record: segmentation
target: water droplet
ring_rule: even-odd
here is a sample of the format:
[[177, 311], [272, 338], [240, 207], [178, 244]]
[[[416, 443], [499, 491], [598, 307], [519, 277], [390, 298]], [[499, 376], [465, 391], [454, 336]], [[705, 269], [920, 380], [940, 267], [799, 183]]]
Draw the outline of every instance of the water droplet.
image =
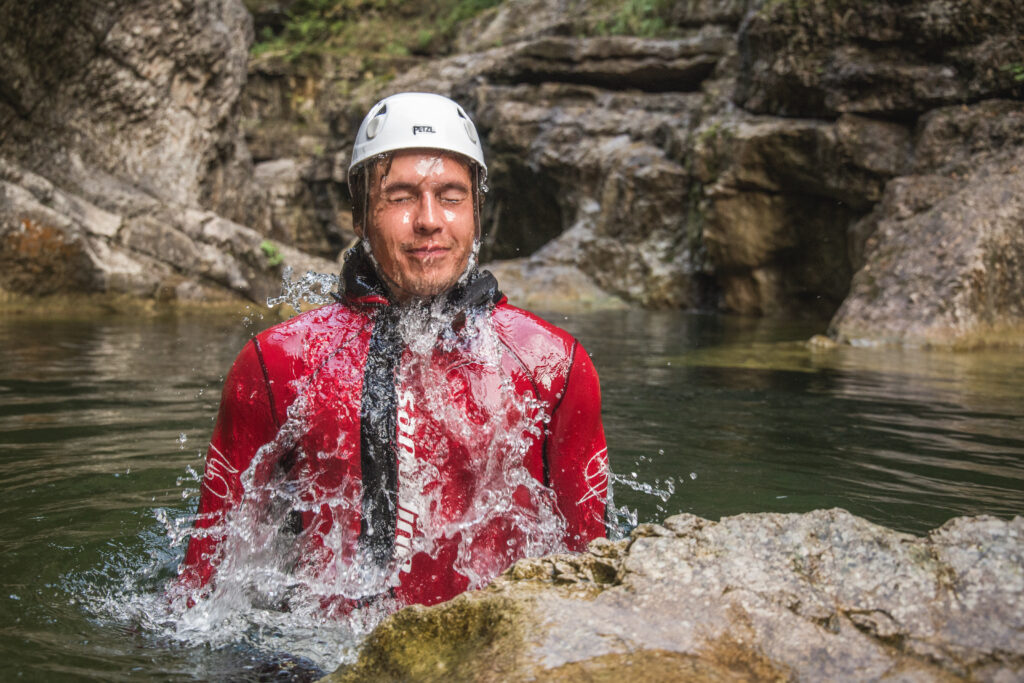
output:
[[691, 480], [696, 480], [697, 478], [697, 473], [695, 472], [691, 472], [689, 475]]

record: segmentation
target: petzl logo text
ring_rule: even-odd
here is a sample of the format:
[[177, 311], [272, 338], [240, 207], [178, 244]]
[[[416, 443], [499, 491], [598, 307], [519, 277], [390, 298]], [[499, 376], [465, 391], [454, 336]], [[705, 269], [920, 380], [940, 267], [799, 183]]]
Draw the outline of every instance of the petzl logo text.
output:
[[420, 133], [436, 133], [432, 126], [419, 125], [417, 126], [413, 126], [412, 129], [413, 135]]

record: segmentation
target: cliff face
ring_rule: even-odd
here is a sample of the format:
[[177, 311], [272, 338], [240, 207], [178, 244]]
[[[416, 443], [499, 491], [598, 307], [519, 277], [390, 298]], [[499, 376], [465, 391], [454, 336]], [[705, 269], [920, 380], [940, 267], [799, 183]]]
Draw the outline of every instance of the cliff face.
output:
[[1024, 518], [1008, 521], [985, 517], [954, 519], [922, 538], [879, 527], [842, 510], [821, 510], [805, 514], [744, 514], [713, 522], [690, 515], [673, 516], [660, 525], [640, 525], [625, 542], [596, 541], [585, 554], [521, 560], [487, 588], [431, 608], [411, 607], [396, 613], [369, 635], [356, 665], [333, 674], [332, 681], [661, 680], [904, 680], [908, 681], [1017, 680], [1024, 671], [1024, 562]]
[[258, 300], [276, 290], [281, 262], [308, 265], [309, 258], [284, 246], [261, 249], [262, 235], [228, 218], [247, 223], [253, 218], [251, 163], [238, 127], [239, 94], [244, 83], [252, 30], [250, 16], [238, 0], [206, 0], [171, 2], [5, 2], [0, 3], [0, 55], [5, 65], [0, 75], [0, 294], [30, 296], [90, 293], [119, 294], [153, 300], [224, 300], [240, 296]]
[[[1019, 0], [917, 0], [865, 3], [854, 0], [692, 0], [649, 4], [514, 0], [450, 25], [441, 48], [431, 27], [422, 27], [422, 39], [377, 45], [372, 56], [323, 49], [307, 60], [265, 50], [246, 64], [251, 18], [237, 0], [123, 4], [109, 0], [89, 3], [1, 3], [3, 56], [10, 66], [0, 77], [0, 148], [5, 182], [0, 261], [37, 264], [37, 253], [67, 253], [56, 262], [20, 268], [20, 277], [0, 284], [10, 290], [44, 294], [47, 272], [91, 270], [67, 286], [157, 296], [174, 277], [199, 286], [193, 297], [227, 290], [258, 298], [278, 274], [259, 246], [264, 237], [296, 264], [300, 250], [333, 259], [352, 239], [345, 175], [352, 138], [365, 109], [377, 98], [401, 90], [430, 90], [454, 96], [471, 110], [483, 134], [491, 168], [484, 251], [518, 301], [563, 282], [567, 295], [603, 306], [611, 296], [642, 304], [768, 315], [835, 315], [829, 333], [850, 343], [970, 346], [1024, 343], [1024, 214], [1019, 203], [1024, 82], [1024, 35]], [[203, 237], [202, 222], [216, 216], [249, 226], [243, 254]], [[319, 18], [343, 27], [375, 12], [395, 11], [403, 36], [415, 27], [415, 11], [344, 6]], [[290, 5], [252, 0], [262, 34], [281, 31]], [[53, 201], [45, 184], [93, 208], [68, 212]], [[183, 209], [212, 212], [198, 223], [182, 224]]]
[[[471, 109], [485, 137], [491, 165], [486, 256], [516, 260], [498, 268], [516, 275], [515, 294], [527, 296], [554, 279], [590, 280], [604, 291], [644, 305], [727, 310], [751, 315], [834, 314], [831, 335], [847, 342], [966, 346], [1022, 342], [1021, 214], [1013, 198], [1022, 149], [1018, 122], [1024, 90], [1024, 50], [1019, 3], [928, 0], [896, 3], [808, 0], [661, 3], [657, 37], [607, 35], [608, 17], [588, 3], [522, 1], [486, 12], [463, 30], [451, 57], [423, 59], [385, 85], [353, 85], [344, 98], [319, 98], [325, 136], [317, 180], [342, 183], [352, 136], [363, 111], [377, 97], [403, 90], [430, 90], [452, 95]], [[319, 87], [329, 92], [331, 82], [360, 83], [335, 65]]]
[[238, 95], [245, 81], [249, 45], [252, 39], [251, 19], [241, 3], [224, 0], [205, 2], [5, 2], [1, 6], [0, 51], [6, 67], [0, 75], [0, 145], [8, 160], [71, 189], [107, 197], [108, 208], [116, 207], [122, 183], [168, 203], [203, 206], [232, 218], [244, 219], [250, 168], [247, 151], [238, 134]]

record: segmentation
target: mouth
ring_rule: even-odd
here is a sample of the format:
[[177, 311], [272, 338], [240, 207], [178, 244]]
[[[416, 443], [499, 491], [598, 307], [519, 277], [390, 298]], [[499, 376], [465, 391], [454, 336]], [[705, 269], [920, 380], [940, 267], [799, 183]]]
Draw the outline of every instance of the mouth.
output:
[[415, 259], [422, 260], [430, 260], [442, 257], [448, 254], [452, 249], [439, 245], [429, 244], [416, 247], [408, 247], [403, 250], [406, 254]]

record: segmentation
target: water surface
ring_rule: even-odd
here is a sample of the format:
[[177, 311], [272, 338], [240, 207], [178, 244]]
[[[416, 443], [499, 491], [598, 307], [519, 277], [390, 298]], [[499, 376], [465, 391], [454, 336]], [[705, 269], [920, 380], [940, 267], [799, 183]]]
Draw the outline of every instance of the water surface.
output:
[[[856, 349], [809, 351], [801, 342], [824, 327], [821, 322], [788, 323], [664, 312], [617, 311], [548, 317], [577, 335], [601, 372], [605, 421], [619, 504], [635, 511], [639, 521], [655, 521], [682, 511], [710, 518], [747, 512], [799, 512], [835, 505], [897, 529], [919, 534], [960, 514], [1024, 514], [1024, 364], [1020, 351], [964, 354]], [[194, 508], [196, 483], [188, 468], [200, 472], [224, 374], [246, 339], [265, 322], [227, 315], [148, 319], [54, 320], [14, 316], [0, 319], [0, 483], [0, 644], [10, 676], [26, 680], [129, 680], [260, 679], [278, 670], [303, 671], [309, 663], [282, 660], [266, 650], [276, 634], [251, 633], [225, 645], [186, 645], [175, 639], [173, 623], [158, 630], [127, 617], [126, 601], [152, 599], [175, 568], [183, 550], [171, 546], [159, 517], [178, 518]]]

